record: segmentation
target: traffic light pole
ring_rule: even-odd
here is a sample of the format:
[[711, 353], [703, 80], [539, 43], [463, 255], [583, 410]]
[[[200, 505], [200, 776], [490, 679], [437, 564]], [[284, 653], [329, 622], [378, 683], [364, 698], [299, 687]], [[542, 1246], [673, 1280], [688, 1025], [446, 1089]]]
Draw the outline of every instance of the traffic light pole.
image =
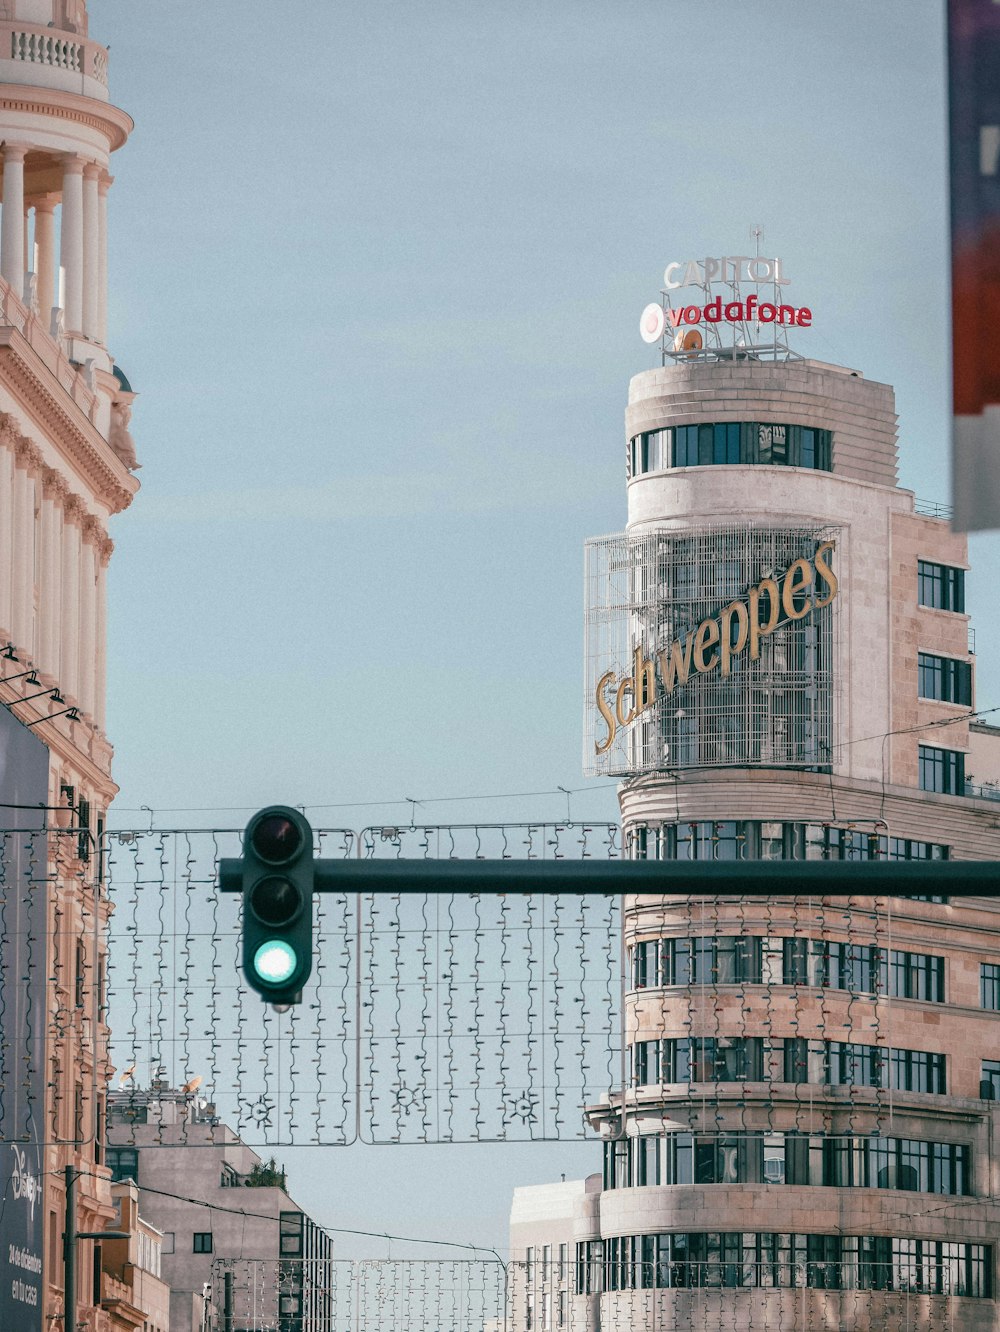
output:
[[[1000, 864], [993, 862], [927, 861], [721, 861], [691, 862], [648, 860], [629, 861], [505, 860], [315, 859], [313, 891], [319, 893], [387, 894], [516, 893], [615, 896], [619, 895], [828, 896], [868, 897], [899, 896], [1000, 897]], [[234, 880], [220, 876], [222, 891], [240, 891]]]
[[303, 986], [311, 974], [314, 948], [312, 899], [314, 894], [375, 895], [509, 894], [603, 896], [841, 897], [868, 899], [884, 897], [1000, 897], [1000, 865], [994, 863], [937, 861], [803, 861], [523, 860], [333, 859], [315, 858], [313, 831], [302, 813], [286, 806], [270, 806], [254, 815], [244, 831], [244, 856], [219, 860], [219, 890], [242, 895], [242, 967], [249, 986], [280, 1012], [301, 1001]]

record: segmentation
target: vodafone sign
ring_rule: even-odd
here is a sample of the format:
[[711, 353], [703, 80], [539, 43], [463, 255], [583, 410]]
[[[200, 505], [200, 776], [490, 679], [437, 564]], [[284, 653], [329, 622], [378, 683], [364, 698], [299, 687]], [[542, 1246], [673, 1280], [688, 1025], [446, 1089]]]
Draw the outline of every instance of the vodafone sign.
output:
[[[813, 315], [809, 306], [798, 307], [779, 301], [778, 291], [790, 281], [783, 271], [781, 259], [756, 256], [723, 256], [667, 264], [664, 274], [664, 287], [671, 295], [666, 308], [657, 303], [648, 304], [640, 317], [640, 333], [645, 343], [654, 344], [672, 330], [676, 335], [675, 345], [700, 346], [700, 336], [679, 333], [682, 326], [754, 325], [758, 327], [768, 324], [802, 328], [811, 327]], [[712, 286], [726, 284], [733, 299], [726, 301], [721, 295], [700, 303], [672, 305], [672, 293], [683, 287], [697, 287], [710, 298]], [[740, 284], [772, 287], [773, 300], [763, 300], [753, 291], [743, 297]]]
[[769, 302], [760, 302], [753, 292], [744, 299], [723, 304], [721, 296], [703, 306], [694, 304], [665, 310], [656, 304], [649, 304], [643, 312], [640, 322], [640, 333], [646, 343], [655, 343], [660, 339], [667, 328], [676, 329], [681, 325], [730, 323], [741, 324], [750, 322], [775, 323], [788, 326], [810, 327], [813, 313], [809, 307], [797, 307]]

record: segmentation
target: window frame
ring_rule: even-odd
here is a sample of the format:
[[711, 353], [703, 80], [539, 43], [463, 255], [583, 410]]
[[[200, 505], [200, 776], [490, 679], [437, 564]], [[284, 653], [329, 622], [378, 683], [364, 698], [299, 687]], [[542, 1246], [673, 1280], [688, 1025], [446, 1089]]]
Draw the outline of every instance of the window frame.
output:
[[917, 603], [919, 607], [961, 614], [965, 614], [965, 569], [929, 560], [917, 559]]
[[972, 664], [968, 659], [952, 657], [930, 652], [918, 651], [918, 698], [922, 700], [971, 707], [973, 695]]
[[918, 748], [918, 781], [920, 790], [938, 794], [963, 795], [965, 790], [965, 752], [935, 746], [920, 744]]

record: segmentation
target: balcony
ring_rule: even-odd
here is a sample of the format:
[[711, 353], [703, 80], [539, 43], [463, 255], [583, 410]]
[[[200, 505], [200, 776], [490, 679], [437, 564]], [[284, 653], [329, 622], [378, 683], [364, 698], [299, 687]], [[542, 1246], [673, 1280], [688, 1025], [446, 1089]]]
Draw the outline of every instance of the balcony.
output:
[[963, 794], [967, 797], [1000, 802], [1000, 785], [993, 783], [978, 785], [966, 780]]
[[16, 20], [0, 21], [0, 82], [54, 89], [108, 101], [108, 55], [107, 48], [76, 34], [44, 26], [24, 23]]

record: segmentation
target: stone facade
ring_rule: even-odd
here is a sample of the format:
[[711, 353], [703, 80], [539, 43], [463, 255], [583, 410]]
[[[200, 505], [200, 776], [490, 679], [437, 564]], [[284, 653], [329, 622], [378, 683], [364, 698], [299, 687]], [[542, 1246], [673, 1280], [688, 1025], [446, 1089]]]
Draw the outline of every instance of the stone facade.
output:
[[[76, 1173], [78, 1231], [95, 1232], [114, 1224], [115, 1209], [101, 1153], [105, 1088], [110, 1074], [106, 1013], [104, 936], [109, 909], [97, 850], [107, 808], [116, 791], [105, 724], [106, 575], [112, 550], [107, 521], [129, 505], [138, 487], [115, 418], [120, 404], [133, 398], [107, 347], [107, 214], [111, 154], [126, 141], [132, 120], [108, 101], [107, 49], [88, 37], [85, 0], [10, 0], [0, 7], [0, 130], [2, 169], [0, 226], [0, 702], [49, 749], [48, 825], [53, 831], [46, 884], [48, 912], [45, 967], [47, 994], [44, 1070], [39, 1070], [41, 1121], [36, 1134], [44, 1146], [44, 1258], [38, 1315], [45, 1327], [69, 1325], [63, 1305], [64, 1171], [71, 1166]], [[78, 1243], [76, 1323], [95, 1332], [123, 1325], [103, 1298], [91, 1240]]]

